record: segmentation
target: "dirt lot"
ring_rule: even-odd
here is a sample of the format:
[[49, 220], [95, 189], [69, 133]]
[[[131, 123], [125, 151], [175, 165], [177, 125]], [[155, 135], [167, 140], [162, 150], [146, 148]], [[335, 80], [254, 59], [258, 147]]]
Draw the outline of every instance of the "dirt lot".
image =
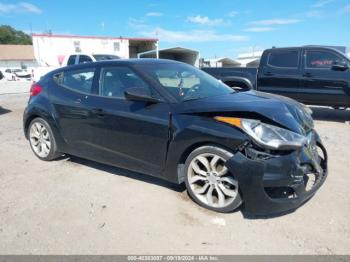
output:
[[262, 219], [244, 218], [241, 212], [229, 214], [219, 214], [202, 209], [192, 202], [183, 189], [146, 176], [76, 158], [65, 158], [49, 163], [38, 160], [31, 151], [22, 131], [22, 113], [28, 98], [28, 94], [0, 94], [0, 175], [0, 254], [7, 254], [189, 254], [350, 254], [350, 174], [349, 170], [350, 152], [350, 125], [343, 122], [350, 121], [350, 111], [337, 111], [324, 108], [314, 108], [314, 115], [317, 119], [316, 126], [324, 141], [330, 157], [330, 174], [325, 184], [311, 200], [294, 212], [284, 216]]

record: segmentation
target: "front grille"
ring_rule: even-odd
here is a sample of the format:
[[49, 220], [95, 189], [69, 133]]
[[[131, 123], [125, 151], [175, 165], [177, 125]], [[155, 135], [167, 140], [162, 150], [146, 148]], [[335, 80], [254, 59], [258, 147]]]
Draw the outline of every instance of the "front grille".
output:
[[268, 196], [273, 199], [290, 199], [295, 198], [297, 197], [296, 193], [292, 187], [265, 187], [265, 191]]

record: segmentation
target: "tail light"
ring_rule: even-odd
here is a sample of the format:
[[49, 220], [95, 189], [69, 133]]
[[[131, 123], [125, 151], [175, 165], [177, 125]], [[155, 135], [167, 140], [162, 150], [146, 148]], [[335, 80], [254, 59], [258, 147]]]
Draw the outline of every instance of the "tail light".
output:
[[37, 83], [33, 83], [32, 87], [31, 85], [30, 93], [30, 97], [32, 97], [36, 96], [40, 93], [42, 92], [42, 87]]

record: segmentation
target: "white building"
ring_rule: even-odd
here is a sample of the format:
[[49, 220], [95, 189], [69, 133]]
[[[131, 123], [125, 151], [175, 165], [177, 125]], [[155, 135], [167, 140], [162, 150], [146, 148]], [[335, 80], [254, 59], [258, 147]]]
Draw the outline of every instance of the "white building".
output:
[[260, 59], [263, 53], [263, 51], [255, 51], [250, 53], [245, 53], [239, 54], [237, 57], [237, 61], [242, 64], [240, 65], [243, 67], [258, 67], [260, 62]]
[[241, 66], [241, 63], [237, 60], [226, 57], [224, 58], [216, 58], [204, 60], [203, 61], [202, 67], [239, 67]]
[[59, 66], [63, 61], [65, 56], [74, 53], [101, 54], [107, 54], [116, 55], [122, 58], [136, 58], [138, 53], [153, 50], [155, 50], [158, 43], [158, 39], [136, 38], [112, 37], [84, 36], [70, 35], [34, 34], [32, 36], [35, 57], [41, 66]]
[[34, 54], [32, 45], [0, 45], [0, 70], [2, 71], [8, 69], [30, 69], [37, 66], [37, 63]]

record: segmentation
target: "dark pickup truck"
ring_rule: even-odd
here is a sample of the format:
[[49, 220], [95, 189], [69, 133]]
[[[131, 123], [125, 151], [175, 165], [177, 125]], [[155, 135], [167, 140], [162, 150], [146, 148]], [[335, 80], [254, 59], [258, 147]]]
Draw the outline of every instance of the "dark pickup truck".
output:
[[274, 48], [265, 50], [261, 58], [259, 68], [201, 68], [206, 72], [221, 80], [231, 87], [244, 90], [254, 89], [260, 91], [277, 94], [289, 97], [306, 104], [330, 106], [336, 108], [350, 108], [350, 60], [342, 53], [332, 48], [311, 46], [306, 47], [288, 48]]

